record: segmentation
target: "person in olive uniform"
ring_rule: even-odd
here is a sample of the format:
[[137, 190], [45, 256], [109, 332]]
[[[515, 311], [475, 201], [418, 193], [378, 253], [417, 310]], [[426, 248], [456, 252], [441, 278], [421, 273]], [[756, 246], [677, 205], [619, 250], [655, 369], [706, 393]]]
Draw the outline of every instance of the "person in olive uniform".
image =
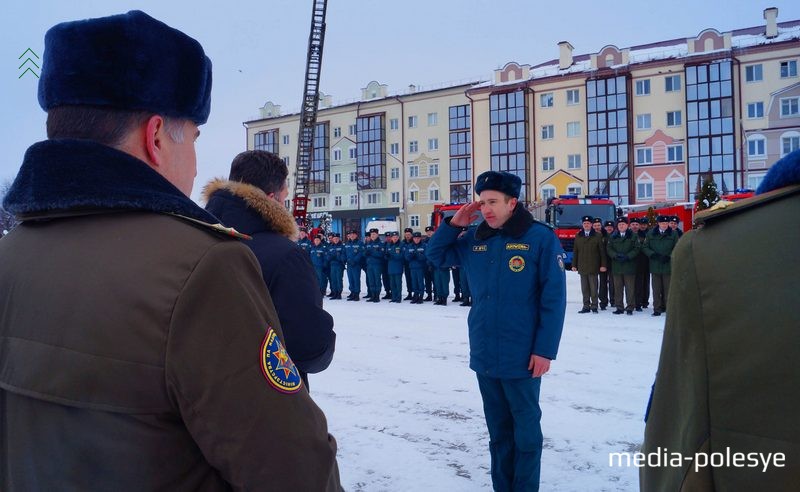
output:
[[210, 112], [211, 64], [199, 42], [138, 10], [124, 14], [57, 24], [46, 33], [37, 100], [47, 114], [47, 140], [31, 145], [2, 206], [22, 222], [0, 240], [0, 485], [2, 492], [42, 490], [185, 491], [263, 490], [267, 488], [310, 491], [341, 490], [336, 463], [336, 443], [328, 433], [324, 414], [312, 401], [284, 344], [282, 327], [253, 252], [242, 243], [251, 239], [225, 226], [190, 199], [196, 173], [195, 141]]
[[[636, 306], [635, 287], [635, 276], [636, 266], [634, 262], [640, 251], [639, 241], [629, 229], [627, 218], [618, 218], [617, 223], [617, 231], [611, 234], [608, 240], [607, 251], [612, 263], [612, 268], [616, 297], [613, 304], [617, 307], [614, 313], [618, 315], [624, 312], [631, 316]], [[627, 305], [623, 302], [627, 300]]]
[[649, 307], [650, 291], [650, 280], [649, 259], [641, 250], [646, 238], [648, 219], [644, 217], [637, 220], [632, 220], [630, 226], [632, 232], [635, 233], [639, 241], [640, 253], [635, 259], [636, 269], [635, 287], [636, 299], [636, 306], [635, 310], [639, 312]]
[[603, 248], [602, 234], [593, 229], [592, 224], [593, 218], [585, 215], [582, 219], [582, 230], [577, 233], [574, 241], [572, 271], [576, 271], [580, 274], [583, 306], [579, 313], [583, 314], [589, 312], [598, 313], [598, 284], [599, 274], [606, 271], [606, 252]]
[[[671, 290], [657, 374], [641, 452], [654, 454], [666, 449], [686, 457], [678, 466], [645, 466], [640, 469], [640, 490], [647, 492], [686, 490], [755, 491], [796, 491], [800, 474], [800, 427], [797, 423], [797, 409], [800, 404], [799, 340], [800, 312], [796, 307], [800, 263], [795, 261], [800, 241], [800, 150], [793, 151], [771, 167], [754, 197], [696, 214], [695, 221], [704, 227], [686, 231], [673, 252]], [[737, 461], [734, 456], [760, 452], [768, 464]], [[690, 458], [703, 452], [708, 461], [717, 462], [707, 467]], [[726, 461], [708, 459], [713, 452], [730, 458]]]
[[678, 240], [678, 235], [668, 226], [669, 216], [659, 215], [657, 219], [658, 226], [648, 233], [642, 247], [642, 252], [649, 258], [653, 292], [653, 316], [659, 316], [666, 311], [667, 302], [670, 288], [671, 254]]
[[[613, 307], [614, 303], [614, 285], [613, 281], [611, 260], [606, 252], [606, 271], [599, 274], [598, 299], [599, 306], [601, 310], [605, 310], [609, 304]], [[603, 245], [603, 252], [607, 251], [608, 238], [615, 230], [614, 222], [610, 221], [602, 222], [602, 219], [596, 217], [593, 222], [593, 229], [601, 233]]]
[[669, 226], [677, 235], [679, 239], [683, 234], [683, 231], [679, 228], [679, 224], [680, 218], [677, 216], [670, 216], [669, 221]]

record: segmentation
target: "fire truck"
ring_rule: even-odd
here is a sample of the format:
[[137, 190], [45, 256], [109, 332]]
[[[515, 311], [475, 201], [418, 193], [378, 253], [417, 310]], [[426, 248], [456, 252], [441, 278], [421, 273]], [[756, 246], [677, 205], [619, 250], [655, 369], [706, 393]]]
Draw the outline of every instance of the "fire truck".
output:
[[[435, 204], [430, 223], [436, 230], [442, 222], [447, 218], [452, 216], [465, 204]], [[477, 212], [478, 218], [470, 224], [470, 227], [476, 226], [482, 222], [483, 218], [479, 210]]]
[[600, 217], [603, 222], [610, 220], [614, 221], [617, 216], [617, 208], [614, 202], [606, 195], [587, 195], [583, 198], [579, 198], [578, 195], [561, 195], [557, 198], [550, 198], [546, 204], [533, 208], [532, 212], [535, 218], [548, 224], [552, 227], [566, 254], [565, 263], [569, 267], [572, 261], [574, 239], [578, 231], [582, 229], [582, 216]]
[[660, 202], [658, 203], [642, 204], [630, 205], [623, 208], [625, 215], [628, 219], [639, 219], [647, 216], [649, 208], [653, 208], [655, 215], [678, 216], [678, 227], [684, 231], [692, 228], [694, 215], [696, 204], [693, 202]]

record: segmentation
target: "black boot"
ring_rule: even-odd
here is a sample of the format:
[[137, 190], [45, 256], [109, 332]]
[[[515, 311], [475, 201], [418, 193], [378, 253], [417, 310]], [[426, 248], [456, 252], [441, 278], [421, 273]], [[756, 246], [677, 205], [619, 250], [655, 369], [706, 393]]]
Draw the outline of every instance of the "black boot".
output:
[[460, 294], [456, 294], [454, 297], [453, 301], [456, 302], [457, 302], [462, 300], [462, 296]]
[[470, 306], [472, 305], [470, 297], [464, 297], [463, 301], [461, 302], [460, 306]]
[[414, 295], [413, 294], [409, 292], [408, 295], [402, 300], [412, 300], [414, 299]]
[[412, 304], [423, 304], [422, 295], [420, 294], [413, 294], [413, 299]]
[[619, 315], [624, 313], [624, 310], [617, 308], [612, 314]]
[[432, 295], [431, 293], [428, 293], [426, 297], [423, 300], [426, 302], [432, 301], [433, 300]]
[[444, 297], [440, 298], [440, 305], [445, 306], [447, 305], [447, 297]]
[[387, 291], [385, 295], [381, 298], [384, 299], [391, 299], [392, 297], [391, 292], [389, 292]]

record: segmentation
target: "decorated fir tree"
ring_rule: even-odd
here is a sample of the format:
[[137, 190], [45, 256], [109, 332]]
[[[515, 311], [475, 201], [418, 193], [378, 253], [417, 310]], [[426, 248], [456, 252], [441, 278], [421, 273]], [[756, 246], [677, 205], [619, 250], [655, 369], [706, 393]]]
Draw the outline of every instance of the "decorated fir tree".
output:
[[650, 206], [651, 207], [648, 207], [646, 216], [648, 223], [650, 227], [653, 227], [657, 225], [657, 221], [656, 219], [657, 215], [655, 211], [654, 207]]
[[698, 211], [710, 208], [720, 200], [720, 196], [717, 190], [717, 185], [710, 174], [704, 178], [700, 191], [697, 196], [697, 209]]

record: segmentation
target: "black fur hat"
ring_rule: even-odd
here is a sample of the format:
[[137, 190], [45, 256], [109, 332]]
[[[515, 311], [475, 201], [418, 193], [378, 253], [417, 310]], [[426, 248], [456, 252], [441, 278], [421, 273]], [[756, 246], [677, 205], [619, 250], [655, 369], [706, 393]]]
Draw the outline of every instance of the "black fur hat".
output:
[[507, 172], [487, 171], [478, 176], [475, 186], [475, 193], [479, 195], [483, 190], [495, 190], [515, 198], [519, 198], [521, 187], [521, 179], [517, 176]]
[[207, 121], [210, 111], [210, 97], [212, 81], [211, 61], [196, 40], [140, 11], [131, 11], [125, 14], [61, 23], [46, 32], [42, 71], [38, 88], [38, 100], [43, 110], [66, 105], [87, 105], [120, 109], [149, 111], [169, 117], [190, 119], [199, 125]]

